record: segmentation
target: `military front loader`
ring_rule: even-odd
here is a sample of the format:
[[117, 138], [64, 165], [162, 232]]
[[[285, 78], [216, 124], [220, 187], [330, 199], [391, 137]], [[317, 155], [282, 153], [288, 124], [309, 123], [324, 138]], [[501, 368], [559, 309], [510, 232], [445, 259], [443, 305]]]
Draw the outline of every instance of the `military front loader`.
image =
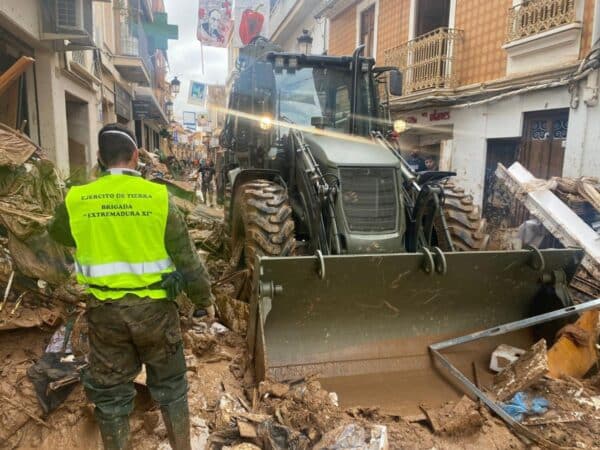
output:
[[[388, 108], [378, 93], [385, 91], [395, 95], [401, 94], [401, 73], [390, 67], [376, 67], [373, 58], [363, 57], [361, 46], [350, 56], [318, 56], [283, 52], [268, 41], [258, 39], [240, 51], [236, 76], [229, 99], [228, 114], [220, 142], [224, 148], [230, 201], [226, 201], [225, 216], [230, 231], [233, 268], [248, 275], [239, 287], [238, 296], [250, 303], [248, 340], [258, 377], [285, 381], [316, 373], [325, 387], [338, 393], [343, 406], [379, 406], [385, 410], [407, 413], [425, 400], [437, 405], [459, 394], [448, 378], [434, 367], [428, 352], [429, 344], [569, 305], [565, 287], [581, 258], [581, 251], [571, 249], [484, 251], [488, 240], [479, 214], [469, 197], [451, 183], [452, 172], [414, 172], [387, 137], [391, 128]], [[449, 358], [470, 376], [473, 363], [486, 367], [490, 353], [500, 342], [495, 338], [458, 347]], [[527, 348], [542, 330], [530, 330], [501, 337], [504, 343]]]

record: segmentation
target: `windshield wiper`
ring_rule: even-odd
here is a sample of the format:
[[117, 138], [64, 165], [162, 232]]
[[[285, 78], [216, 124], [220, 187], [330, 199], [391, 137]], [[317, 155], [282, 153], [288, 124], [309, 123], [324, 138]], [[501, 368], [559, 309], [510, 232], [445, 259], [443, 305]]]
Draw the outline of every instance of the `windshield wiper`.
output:
[[291, 119], [284, 115], [280, 115], [279, 118], [280, 121], [284, 121], [291, 124], [292, 124], [296, 123], [291, 120]]

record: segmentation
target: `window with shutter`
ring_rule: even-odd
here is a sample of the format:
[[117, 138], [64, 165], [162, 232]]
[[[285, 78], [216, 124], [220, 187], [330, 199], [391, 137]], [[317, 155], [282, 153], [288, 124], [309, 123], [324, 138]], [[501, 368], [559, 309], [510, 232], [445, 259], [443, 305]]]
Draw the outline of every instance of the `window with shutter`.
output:
[[78, 8], [80, 0], [56, 0], [56, 16], [57, 26], [61, 28], [81, 28], [81, 20], [80, 13]]

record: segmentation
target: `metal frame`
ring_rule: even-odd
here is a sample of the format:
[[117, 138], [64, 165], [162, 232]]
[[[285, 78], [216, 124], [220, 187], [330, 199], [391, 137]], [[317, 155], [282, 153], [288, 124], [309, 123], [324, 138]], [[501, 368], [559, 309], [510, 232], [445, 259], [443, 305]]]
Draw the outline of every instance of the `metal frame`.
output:
[[438, 362], [463, 384], [468, 392], [477, 397], [487, 406], [507, 423], [510, 428], [546, 448], [553, 449], [561, 449], [566, 448], [557, 445], [543, 438], [516, 421], [461, 372], [446, 358], [441, 354], [440, 350], [488, 337], [500, 335], [519, 330], [586, 311], [600, 308], [600, 298], [577, 305], [564, 308], [518, 321], [509, 323], [438, 343], [430, 345], [429, 348], [434, 360]]

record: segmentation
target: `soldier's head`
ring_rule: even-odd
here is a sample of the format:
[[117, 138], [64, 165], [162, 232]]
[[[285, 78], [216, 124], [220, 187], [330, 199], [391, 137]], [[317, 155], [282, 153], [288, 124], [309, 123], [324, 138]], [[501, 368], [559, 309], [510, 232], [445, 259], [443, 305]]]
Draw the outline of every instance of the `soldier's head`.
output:
[[106, 168], [125, 168], [136, 169], [138, 161], [138, 149], [135, 136], [128, 128], [121, 124], [117, 123], [113, 123], [105, 126], [99, 131], [98, 138], [98, 144], [99, 148], [98, 155], [99, 162]]

